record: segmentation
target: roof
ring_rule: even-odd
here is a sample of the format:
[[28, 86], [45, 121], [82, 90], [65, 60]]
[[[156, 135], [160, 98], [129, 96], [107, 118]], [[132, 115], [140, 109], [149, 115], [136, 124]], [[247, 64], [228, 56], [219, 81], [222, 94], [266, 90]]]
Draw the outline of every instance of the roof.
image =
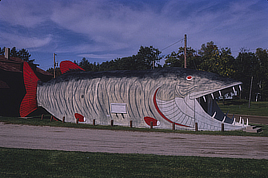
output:
[[[10, 59], [6, 59], [4, 55], [0, 55], [0, 70], [3, 70], [11, 72], [17, 72], [22, 73], [22, 63], [25, 62], [21, 59], [17, 57], [10, 57]], [[51, 76], [52, 76], [52, 74], [41, 69], [37, 67], [35, 68], [37, 69], [35, 69], [37, 73], [40, 73], [44, 75]]]
[[6, 56], [0, 55], [0, 69], [11, 72], [17, 72], [21, 73], [22, 72], [21, 67], [21, 66], [23, 62], [20, 58], [14, 57], [10, 57], [10, 59], [9, 60], [4, 57]]

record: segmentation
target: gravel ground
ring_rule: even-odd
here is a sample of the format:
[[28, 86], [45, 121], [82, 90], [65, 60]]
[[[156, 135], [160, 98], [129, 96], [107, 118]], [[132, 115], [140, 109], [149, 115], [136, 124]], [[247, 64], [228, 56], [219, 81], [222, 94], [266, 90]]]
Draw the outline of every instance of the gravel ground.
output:
[[102, 130], [90, 129], [63, 128], [59, 127], [17, 125], [15, 124], [5, 124], [0, 122], [0, 147], [37, 149], [74, 151], [91, 152], [125, 153], [153, 154], [162, 155], [194, 156], [213, 157], [243, 158], [264, 159], [268, 159], [268, 137], [226, 136], [200, 135], [189, 134], [169, 133], [139, 132]]

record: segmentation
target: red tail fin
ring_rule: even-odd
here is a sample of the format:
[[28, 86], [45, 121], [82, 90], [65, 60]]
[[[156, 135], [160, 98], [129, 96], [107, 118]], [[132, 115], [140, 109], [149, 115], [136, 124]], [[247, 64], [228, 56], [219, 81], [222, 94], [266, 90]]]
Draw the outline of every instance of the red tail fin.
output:
[[84, 69], [80, 67], [76, 64], [70, 61], [62, 61], [60, 64], [60, 69], [62, 74], [63, 74], [69, 71], [70, 70], [80, 70], [85, 71]]
[[26, 90], [26, 94], [23, 99], [20, 106], [20, 115], [21, 117], [25, 117], [26, 116], [32, 112], [37, 109], [37, 100], [36, 96], [37, 90], [37, 83], [39, 79], [38, 78], [33, 71], [27, 62], [24, 62], [23, 65], [23, 74], [24, 82]]

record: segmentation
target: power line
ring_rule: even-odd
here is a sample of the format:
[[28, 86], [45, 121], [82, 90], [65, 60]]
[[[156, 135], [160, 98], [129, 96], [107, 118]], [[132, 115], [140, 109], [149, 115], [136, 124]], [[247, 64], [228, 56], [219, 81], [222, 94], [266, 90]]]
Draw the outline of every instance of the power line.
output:
[[178, 41], [166, 47], [161, 50], [162, 51], [178, 43], [183, 41], [185, 39], [183, 38]]

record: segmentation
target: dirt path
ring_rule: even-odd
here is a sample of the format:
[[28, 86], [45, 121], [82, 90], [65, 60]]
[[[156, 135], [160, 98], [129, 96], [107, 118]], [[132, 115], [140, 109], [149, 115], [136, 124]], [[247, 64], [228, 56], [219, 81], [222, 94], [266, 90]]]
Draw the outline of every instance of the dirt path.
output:
[[161, 155], [199, 156], [210, 157], [248, 158], [261, 159], [268, 159], [268, 137], [251, 137], [229, 136], [194, 135], [192, 134], [165, 133], [142, 132], [120, 131], [101, 130], [89, 129], [81, 129], [41, 126], [33, 126], [9, 124], [0, 123], [0, 147], [37, 149], [58, 150], [72, 151], [93, 152], [124, 153], [156, 154]]

